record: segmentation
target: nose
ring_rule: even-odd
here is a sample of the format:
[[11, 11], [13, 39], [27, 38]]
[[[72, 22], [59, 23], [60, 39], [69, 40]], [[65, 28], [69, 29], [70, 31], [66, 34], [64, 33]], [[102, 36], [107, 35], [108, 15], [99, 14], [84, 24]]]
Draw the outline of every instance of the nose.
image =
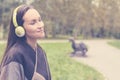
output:
[[38, 23], [38, 27], [42, 28], [43, 26], [44, 28], [44, 23], [45, 22], [41, 21]]

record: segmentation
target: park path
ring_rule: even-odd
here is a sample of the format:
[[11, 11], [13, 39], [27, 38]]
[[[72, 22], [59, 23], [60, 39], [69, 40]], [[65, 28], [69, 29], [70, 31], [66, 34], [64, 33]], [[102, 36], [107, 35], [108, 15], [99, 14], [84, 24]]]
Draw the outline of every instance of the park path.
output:
[[[88, 49], [89, 49], [87, 53], [87, 56], [89, 57], [73, 57], [74, 60], [75, 58], [75, 60], [88, 65], [94, 68], [105, 76], [106, 79], [104, 80], [120, 80], [120, 49], [118, 49], [107, 44], [107, 42], [110, 40], [83, 40], [79, 41], [76, 42], [82, 42], [80, 41], [84, 42], [87, 46], [88, 44]], [[40, 41], [43, 42], [69, 42], [65, 40], [42, 40], [44, 41]], [[6, 41], [0, 41], [2, 43]]]
[[105, 76], [105, 80], [120, 80], [120, 49], [118, 49], [107, 44], [108, 40], [91, 40], [85, 41], [86, 40], [82, 41], [87, 44], [89, 48], [89, 51], [88, 49], [87, 56], [89, 57], [74, 57], [72, 58], [80, 62], [88, 65], [94, 68]]

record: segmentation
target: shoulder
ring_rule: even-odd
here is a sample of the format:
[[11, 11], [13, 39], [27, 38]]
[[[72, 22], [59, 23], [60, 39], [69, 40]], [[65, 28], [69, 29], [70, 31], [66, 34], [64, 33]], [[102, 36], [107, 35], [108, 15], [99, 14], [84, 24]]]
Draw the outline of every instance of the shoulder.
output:
[[38, 51], [39, 55], [43, 55], [46, 56], [46, 52], [39, 44], [38, 47]]
[[[16, 62], [10, 62], [10, 63], [1, 68], [1, 71], [0, 80], [26, 80], [28, 79], [25, 77], [24, 73], [24, 69], [22, 65]], [[25, 79], [25, 78], [26, 78], [26, 79]]]
[[45, 51], [40, 45], [36, 45], [38, 46], [38, 50], [41, 52], [45, 53]]
[[15, 44], [9, 49], [9, 50], [6, 54], [4, 59], [4, 63], [7, 64], [11, 62], [12, 61], [19, 62], [17, 63], [22, 63], [24, 61], [22, 61], [24, 57], [23, 58], [24, 48], [21, 46], [23, 45]]
[[13, 45], [7, 53], [8, 56], [15, 56], [16, 57], [22, 55], [23, 52], [24, 54], [24, 47], [23, 46], [19, 44], [14, 44], [16, 45]]

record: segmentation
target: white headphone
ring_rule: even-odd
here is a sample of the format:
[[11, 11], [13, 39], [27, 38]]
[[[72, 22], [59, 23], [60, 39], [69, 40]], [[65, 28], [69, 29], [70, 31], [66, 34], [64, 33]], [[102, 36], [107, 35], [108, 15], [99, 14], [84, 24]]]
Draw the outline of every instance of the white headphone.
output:
[[25, 31], [23, 27], [18, 25], [17, 21], [16, 17], [17, 19], [17, 13], [18, 9], [22, 6], [18, 6], [18, 7], [14, 9], [13, 16], [13, 24], [15, 27], [15, 34], [19, 37], [23, 37], [25, 35]]

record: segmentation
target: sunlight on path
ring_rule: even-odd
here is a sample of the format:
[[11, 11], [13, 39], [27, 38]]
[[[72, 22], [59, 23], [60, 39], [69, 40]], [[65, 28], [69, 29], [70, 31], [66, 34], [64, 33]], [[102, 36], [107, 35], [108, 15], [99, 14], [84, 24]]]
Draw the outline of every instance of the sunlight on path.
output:
[[89, 49], [88, 47], [88, 54], [87, 52], [88, 57], [84, 58], [80, 57], [74, 57], [74, 59], [83, 63], [90, 65], [92, 67], [93, 67], [100, 72], [106, 77], [106, 80], [120, 80], [120, 61], [119, 63], [120, 59], [120, 50], [111, 46], [108, 45], [106, 40], [104, 41], [103, 39], [102, 41], [98, 40], [92, 41], [93, 40], [89, 41], [83, 41], [88, 45]]

